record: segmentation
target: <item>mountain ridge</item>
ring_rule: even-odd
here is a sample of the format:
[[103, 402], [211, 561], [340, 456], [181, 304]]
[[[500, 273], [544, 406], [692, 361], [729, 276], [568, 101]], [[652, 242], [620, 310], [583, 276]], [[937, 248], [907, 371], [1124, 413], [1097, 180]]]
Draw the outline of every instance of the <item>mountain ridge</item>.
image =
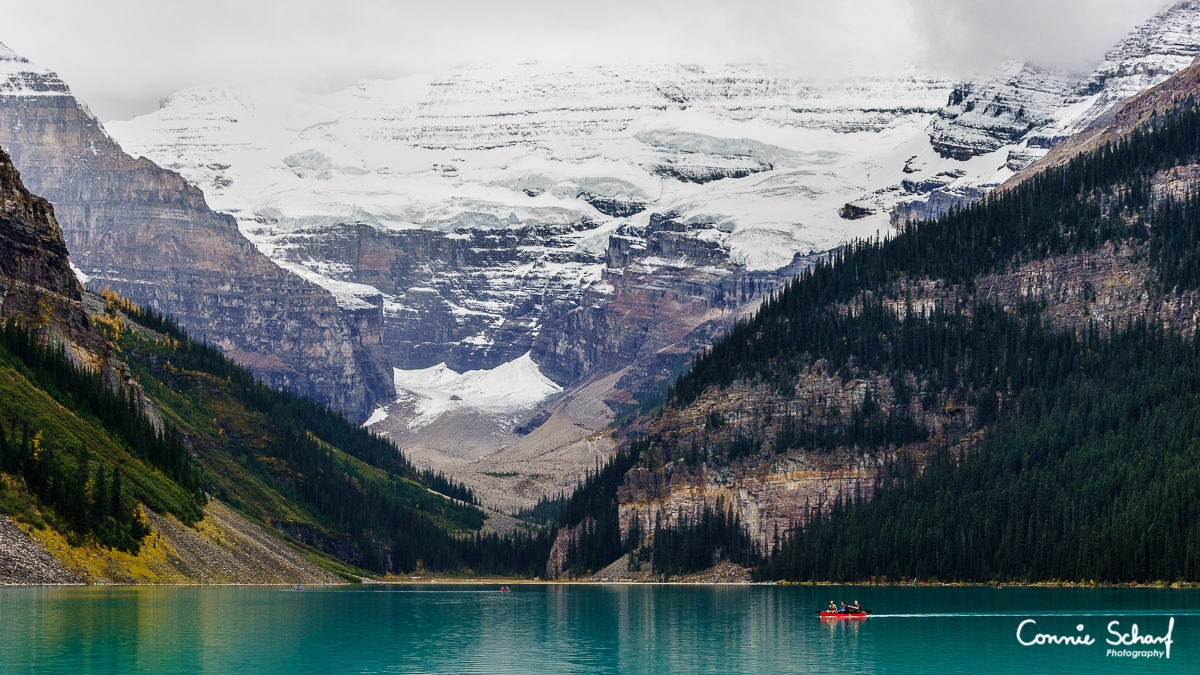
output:
[[1, 47], [0, 58], [0, 147], [7, 151], [33, 190], [53, 202], [74, 262], [96, 291], [106, 285], [137, 301], [168, 310], [197, 334], [206, 335], [273, 383], [328, 400], [352, 416], [365, 418], [381, 393], [391, 394], [376, 345], [379, 327], [369, 312], [342, 312], [330, 294], [270, 262], [239, 234], [232, 218], [209, 210], [203, 193], [174, 172], [165, 171], [147, 159], [128, 156], [57, 75]]

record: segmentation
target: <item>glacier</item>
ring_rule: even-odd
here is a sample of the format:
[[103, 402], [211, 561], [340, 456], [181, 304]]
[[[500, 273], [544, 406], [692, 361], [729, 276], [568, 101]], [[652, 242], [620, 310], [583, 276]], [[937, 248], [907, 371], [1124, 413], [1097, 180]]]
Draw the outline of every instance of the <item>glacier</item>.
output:
[[[395, 369], [395, 382], [398, 396], [397, 402], [410, 404], [416, 413], [408, 422], [408, 429], [417, 429], [456, 409], [465, 408], [495, 414], [527, 411], [554, 394], [561, 392], [562, 388], [541, 373], [528, 352], [519, 358], [491, 369], [456, 372], [442, 363], [429, 368], [410, 370]], [[383, 414], [373, 416], [364, 426], [381, 422], [387, 417]]]

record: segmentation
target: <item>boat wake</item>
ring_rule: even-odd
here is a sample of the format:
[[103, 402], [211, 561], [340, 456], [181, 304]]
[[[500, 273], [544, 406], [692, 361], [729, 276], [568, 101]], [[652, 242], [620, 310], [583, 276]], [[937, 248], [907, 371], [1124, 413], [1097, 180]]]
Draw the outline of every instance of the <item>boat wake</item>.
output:
[[1186, 616], [1200, 616], [1200, 610], [1186, 610], [1182, 611], [1166, 610], [1113, 610], [1105, 612], [1088, 611], [1084, 612], [989, 612], [967, 613], [912, 613], [872, 614], [871, 618], [875, 619], [886, 618], [932, 618], [1009, 617], [1025, 618], [1030, 617], [1102, 617], [1119, 616], [1136, 617], [1171, 616], [1175, 617]]

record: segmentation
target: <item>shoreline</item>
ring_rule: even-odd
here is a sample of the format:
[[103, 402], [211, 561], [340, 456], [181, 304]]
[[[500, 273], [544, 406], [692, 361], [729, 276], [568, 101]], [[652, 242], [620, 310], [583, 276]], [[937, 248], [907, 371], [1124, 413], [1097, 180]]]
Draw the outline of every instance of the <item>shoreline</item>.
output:
[[531, 586], [679, 586], [696, 587], [700, 586], [743, 587], [792, 586], [824, 587], [935, 588], [945, 587], [966, 588], [998, 587], [997, 590], [1012, 588], [1060, 589], [1067, 588], [1094, 590], [1119, 589], [1192, 590], [1200, 588], [1199, 582], [1096, 584], [1053, 582], [1007, 583], [953, 582], [792, 582], [785, 581], [751, 582], [661, 581], [630, 581], [553, 580], [531, 579], [433, 577], [426, 579], [363, 579], [359, 582], [320, 584], [260, 583], [45, 583], [0, 583], [0, 588], [276, 588], [290, 589], [295, 585], [302, 585], [306, 589], [351, 587], [363, 585], [388, 586], [426, 586], [441, 585], [464, 586], [470, 585]]

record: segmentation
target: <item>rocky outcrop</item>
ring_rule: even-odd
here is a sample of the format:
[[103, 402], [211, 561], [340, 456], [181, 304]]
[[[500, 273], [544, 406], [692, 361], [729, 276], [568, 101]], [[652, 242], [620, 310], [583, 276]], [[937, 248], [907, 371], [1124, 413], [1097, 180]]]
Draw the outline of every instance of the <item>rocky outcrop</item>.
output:
[[110, 349], [106, 342], [93, 330], [82, 302], [81, 287], [70, 267], [67, 251], [51, 205], [45, 200], [29, 192], [6, 154], [0, 149], [0, 322], [15, 319], [41, 332], [43, 339], [64, 345], [78, 362], [103, 371], [107, 377], [115, 373], [107, 364]]
[[891, 214], [892, 225], [900, 226], [906, 223], [933, 220], [939, 218], [954, 209], [960, 209], [980, 199], [996, 186], [992, 184], [986, 185], [968, 185], [949, 187], [936, 187], [927, 191], [917, 198], [899, 202], [894, 207]]
[[276, 266], [241, 235], [232, 217], [210, 211], [200, 190], [148, 160], [129, 157], [104, 131], [100, 124], [53, 73], [39, 69], [0, 45], [0, 75], [8, 78], [0, 90], [0, 146], [8, 151], [28, 187], [52, 203], [73, 261], [95, 288], [107, 286], [134, 300], [174, 315], [190, 333], [214, 343], [269, 382], [327, 402], [355, 417], [363, 419], [379, 401], [391, 398], [390, 369], [377, 346], [381, 321], [344, 316], [331, 293]]
[[78, 301], [81, 296], [79, 285], [69, 265], [68, 252], [51, 206], [45, 199], [31, 194], [26, 188], [7, 154], [0, 150], [0, 237], [3, 237], [4, 255], [0, 256], [0, 277], [10, 282], [47, 289]]
[[750, 534], [767, 551], [776, 535], [784, 536], [791, 527], [808, 522], [819, 509], [828, 509], [836, 499], [856, 495], [870, 499], [883, 457], [846, 452], [828, 455], [795, 452], [780, 456], [759, 456], [743, 461], [704, 467], [683, 473], [669, 471], [659, 474], [641, 466], [631, 472], [622, 491], [619, 511], [624, 533], [636, 518], [643, 532], [653, 532], [656, 523], [666, 526], [694, 517], [707, 505], [726, 504], [734, 509]]
[[340, 560], [353, 564], [360, 564], [362, 556], [360, 551], [355, 548], [349, 536], [343, 535], [335, 536], [321, 531], [309, 525], [293, 522], [280, 522], [275, 524], [279, 531], [304, 544], [328, 554]]
[[574, 527], [560, 530], [552, 545], [546, 567], [545, 579], [557, 580], [562, 578], [566, 572], [566, 562], [569, 549], [577, 540], [586, 527], [595, 527], [594, 519], [589, 518]]
[[[805, 370], [797, 380], [795, 397], [783, 397], [770, 387], [741, 384], [708, 392], [685, 409], [668, 408], [663, 414], [633, 429], [648, 435], [652, 445], [626, 476], [618, 495], [622, 532], [627, 533], [636, 518], [643, 532], [653, 532], [657, 523], [665, 527], [696, 516], [704, 507], [722, 504], [733, 509], [752, 537], [766, 550], [791, 527], [802, 524], [840, 499], [869, 498], [887, 463], [895, 458], [899, 448], [804, 450], [793, 448], [774, 450], [773, 444], [791, 421], [847, 419], [869, 393], [887, 406], [892, 405], [892, 387], [886, 378], [843, 381], [817, 365]], [[927, 426], [931, 441], [914, 444], [903, 451], [919, 460], [940, 443], [961, 437], [969, 428], [972, 412], [958, 401], [943, 397], [930, 404], [912, 400], [904, 411]], [[730, 447], [740, 442], [752, 444], [732, 460]]]
[[1011, 64], [1003, 76], [993, 79], [987, 78], [961, 83], [954, 88], [930, 133], [930, 144], [941, 157], [964, 161], [1021, 141], [1031, 131], [1052, 121], [1054, 112], [1068, 99], [1075, 83], [1074, 78], [1023, 64]]

